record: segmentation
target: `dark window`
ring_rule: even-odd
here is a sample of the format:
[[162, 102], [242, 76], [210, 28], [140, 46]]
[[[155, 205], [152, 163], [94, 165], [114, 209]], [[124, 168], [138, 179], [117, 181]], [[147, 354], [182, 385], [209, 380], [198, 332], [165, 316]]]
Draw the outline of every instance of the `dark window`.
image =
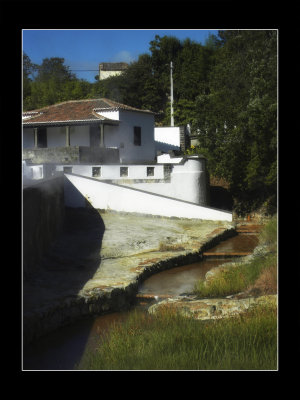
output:
[[127, 177], [128, 175], [128, 167], [120, 167], [120, 177]]
[[141, 146], [141, 127], [134, 127], [134, 145], [139, 146]]
[[92, 167], [92, 176], [95, 177], [100, 177], [101, 175], [101, 167]]
[[147, 167], [147, 176], [154, 176], [154, 167]]
[[90, 126], [90, 147], [99, 147], [100, 145], [100, 128], [97, 126]]
[[46, 148], [47, 146], [47, 129], [43, 127], [42, 128], [38, 128], [37, 137], [37, 147], [40, 148]]
[[64, 166], [63, 168], [63, 172], [66, 173], [72, 173], [72, 167]]

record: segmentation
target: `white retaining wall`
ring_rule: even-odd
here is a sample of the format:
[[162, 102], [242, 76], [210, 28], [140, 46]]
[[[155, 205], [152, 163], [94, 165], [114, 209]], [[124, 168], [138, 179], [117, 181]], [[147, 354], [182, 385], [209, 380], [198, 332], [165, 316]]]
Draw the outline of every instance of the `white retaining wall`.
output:
[[195, 159], [187, 159], [183, 165], [172, 165], [171, 180], [169, 183], [164, 182], [156, 183], [121, 183], [124, 185], [138, 189], [186, 201], [201, 205], [208, 205], [208, 182], [205, 164], [205, 159], [193, 158]]
[[195, 219], [214, 220], [232, 221], [232, 214], [229, 212], [197, 205], [179, 200], [168, 198], [150, 193], [114, 184], [105, 183], [92, 178], [88, 178], [71, 174], [64, 174], [72, 185], [66, 185], [65, 201], [67, 206], [74, 207], [82, 207], [82, 200], [75, 201], [75, 197], [72, 193], [72, 189], [77, 195], [78, 199], [80, 198], [79, 193], [87, 199], [94, 208], [99, 209], [109, 209], [121, 212], [129, 212], [163, 216]]
[[[88, 177], [92, 177], [92, 171], [93, 167], [101, 167], [101, 175], [95, 179], [111, 179], [109, 180], [124, 179], [120, 175], [120, 167], [128, 167], [128, 176], [126, 179], [164, 179], [164, 165], [153, 164], [145, 165], [119, 164], [95, 164], [85, 165], [81, 164], [75, 165], [67, 165], [66, 163], [65, 167], [72, 167], [72, 173]], [[154, 176], [147, 176], [147, 167], [154, 167]], [[56, 166], [56, 171], [63, 171], [64, 165]]]

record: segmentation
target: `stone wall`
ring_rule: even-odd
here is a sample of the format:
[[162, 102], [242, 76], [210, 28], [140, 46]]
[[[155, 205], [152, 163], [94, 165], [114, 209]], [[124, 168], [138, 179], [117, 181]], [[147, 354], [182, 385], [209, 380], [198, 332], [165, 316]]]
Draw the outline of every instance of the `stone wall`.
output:
[[38, 263], [56, 236], [61, 230], [63, 226], [64, 216], [64, 195], [63, 176], [60, 176], [36, 183], [23, 189], [23, 270], [25, 279], [31, 273], [38, 269]]
[[91, 147], [85, 146], [70, 146], [68, 147], [56, 147], [23, 149], [23, 159], [31, 160], [34, 164], [54, 163], [63, 164], [76, 164], [89, 162], [92, 163], [119, 163], [119, 150], [112, 148]]
[[23, 149], [23, 159], [29, 159], [33, 161], [31, 162], [37, 164], [52, 163], [63, 163], [67, 164], [71, 163], [75, 163], [75, 164], [79, 163], [79, 146], [72, 146], [68, 147], [60, 147]]

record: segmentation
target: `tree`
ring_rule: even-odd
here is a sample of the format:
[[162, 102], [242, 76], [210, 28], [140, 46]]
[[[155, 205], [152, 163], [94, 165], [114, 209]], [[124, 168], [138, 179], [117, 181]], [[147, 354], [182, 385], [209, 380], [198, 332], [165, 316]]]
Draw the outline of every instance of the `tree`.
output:
[[[82, 89], [87, 87], [82, 81], [77, 80], [76, 76], [70, 72], [69, 67], [64, 64], [64, 58], [52, 57], [54, 58], [45, 58], [40, 66], [37, 66], [37, 73], [34, 80], [30, 83], [31, 89], [31, 98], [30, 105], [34, 108], [38, 108], [74, 98], [83, 98], [88, 91], [87, 90], [83, 91]], [[81, 87], [80, 94], [77, 87]]]
[[248, 197], [248, 203], [246, 207], [255, 206], [276, 194], [277, 128], [277, 31], [223, 31], [219, 33], [222, 45], [218, 48], [214, 66], [209, 75], [209, 93], [199, 95], [197, 99], [197, 126], [200, 132], [200, 146], [208, 152], [213, 173], [228, 180], [232, 191], [238, 197], [243, 197], [243, 208], [247, 202], [244, 198]]
[[33, 80], [38, 67], [36, 64], [32, 63], [28, 55], [24, 52], [23, 53], [23, 103], [24, 109], [29, 109], [31, 105], [31, 84]]

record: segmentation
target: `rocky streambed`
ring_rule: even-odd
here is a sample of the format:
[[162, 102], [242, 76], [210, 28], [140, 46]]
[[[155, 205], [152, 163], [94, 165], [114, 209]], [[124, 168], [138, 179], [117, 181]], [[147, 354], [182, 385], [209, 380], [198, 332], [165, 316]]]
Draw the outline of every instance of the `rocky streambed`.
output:
[[23, 339], [26, 344], [60, 327], [69, 325], [84, 317], [128, 309], [135, 301], [140, 283], [152, 274], [167, 269], [201, 260], [203, 252], [225, 239], [236, 235], [234, 225], [227, 222], [206, 221], [174, 218], [165, 218], [108, 212], [103, 212], [92, 209], [67, 209], [64, 231], [42, 260], [36, 273], [25, 277], [23, 284]]

